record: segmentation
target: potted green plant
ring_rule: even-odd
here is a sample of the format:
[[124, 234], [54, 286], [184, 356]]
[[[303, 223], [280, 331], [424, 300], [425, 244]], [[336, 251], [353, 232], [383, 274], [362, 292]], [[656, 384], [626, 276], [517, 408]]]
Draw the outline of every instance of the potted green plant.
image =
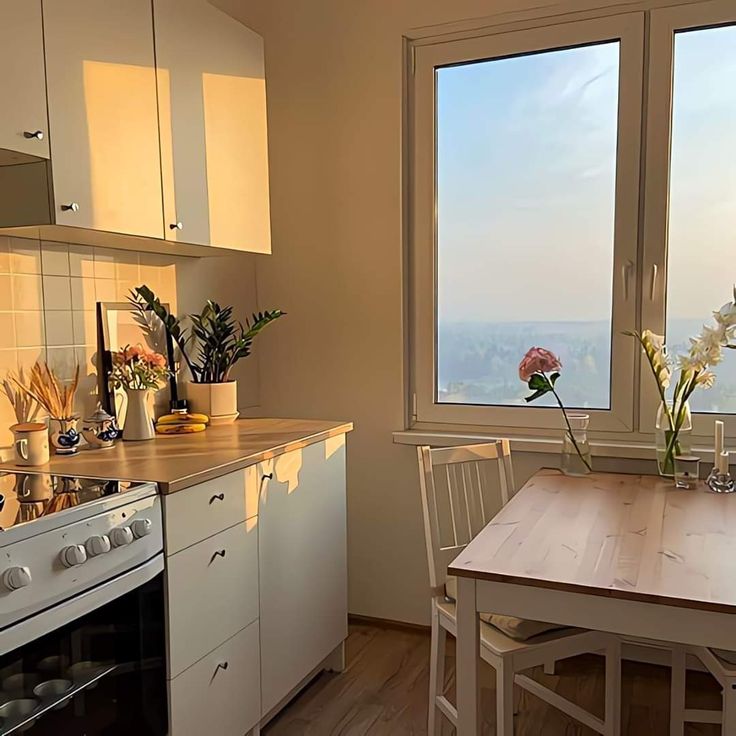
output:
[[231, 378], [231, 371], [238, 361], [250, 355], [255, 337], [267, 326], [285, 314], [280, 310], [269, 310], [253, 314], [251, 319], [246, 319], [244, 324], [233, 318], [233, 306], [222, 307], [214, 301], [208, 300], [200, 313], [186, 316], [191, 324], [191, 328], [186, 327], [183, 320], [170, 313], [149, 287], [143, 285], [134, 289], [130, 300], [133, 308], [140, 312], [153, 312], [161, 321], [165, 329], [181, 353], [181, 357], [188, 369], [191, 379], [186, 389], [191, 411], [207, 414], [212, 424], [233, 422], [238, 417], [237, 400], [237, 381]]

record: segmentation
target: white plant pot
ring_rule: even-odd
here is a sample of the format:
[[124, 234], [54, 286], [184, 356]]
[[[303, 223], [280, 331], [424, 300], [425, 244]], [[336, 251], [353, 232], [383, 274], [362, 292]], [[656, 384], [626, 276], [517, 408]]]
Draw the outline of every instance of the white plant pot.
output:
[[210, 417], [210, 424], [227, 424], [235, 421], [239, 415], [237, 407], [237, 381], [233, 380], [225, 383], [186, 383], [186, 395], [189, 402], [190, 411], [205, 414]]

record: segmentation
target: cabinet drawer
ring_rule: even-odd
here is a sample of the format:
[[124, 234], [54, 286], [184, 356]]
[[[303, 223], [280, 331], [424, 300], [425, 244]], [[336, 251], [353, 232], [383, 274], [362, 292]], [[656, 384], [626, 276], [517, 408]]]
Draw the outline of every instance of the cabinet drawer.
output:
[[170, 736], [201, 736], [208, 734], [219, 736], [242, 736], [260, 720], [259, 645], [258, 622], [255, 621], [186, 671], [170, 682]]
[[255, 518], [236, 525], [167, 559], [166, 579], [169, 631], [169, 676], [173, 678], [256, 619], [259, 611], [257, 522]]
[[171, 555], [221, 531], [239, 522], [257, 515], [258, 507], [259, 479], [256, 465], [243, 469], [177, 492], [164, 497], [166, 555]]

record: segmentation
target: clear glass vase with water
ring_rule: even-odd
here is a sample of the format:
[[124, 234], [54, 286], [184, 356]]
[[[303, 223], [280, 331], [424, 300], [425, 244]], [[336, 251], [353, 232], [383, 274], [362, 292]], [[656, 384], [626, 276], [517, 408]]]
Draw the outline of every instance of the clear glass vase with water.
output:
[[568, 414], [569, 428], [565, 432], [563, 438], [561, 461], [561, 469], [564, 474], [570, 476], [583, 476], [591, 473], [592, 463], [591, 449], [587, 432], [590, 418], [588, 414]]
[[689, 455], [691, 451], [692, 419], [689, 403], [673, 405], [671, 401], [666, 404], [661, 403], [657, 414], [655, 428], [655, 440], [658, 471], [661, 476], [668, 477], [674, 477], [674, 458], [678, 455]]

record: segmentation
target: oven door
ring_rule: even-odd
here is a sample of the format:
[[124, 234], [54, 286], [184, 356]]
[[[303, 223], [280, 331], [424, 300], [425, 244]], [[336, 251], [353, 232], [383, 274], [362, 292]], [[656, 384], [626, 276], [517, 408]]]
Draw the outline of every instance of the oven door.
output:
[[154, 559], [118, 578], [0, 632], [0, 736], [22, 733], [31, 728], [34, 736], [167, 736], [163, 571], [162, 554]]

